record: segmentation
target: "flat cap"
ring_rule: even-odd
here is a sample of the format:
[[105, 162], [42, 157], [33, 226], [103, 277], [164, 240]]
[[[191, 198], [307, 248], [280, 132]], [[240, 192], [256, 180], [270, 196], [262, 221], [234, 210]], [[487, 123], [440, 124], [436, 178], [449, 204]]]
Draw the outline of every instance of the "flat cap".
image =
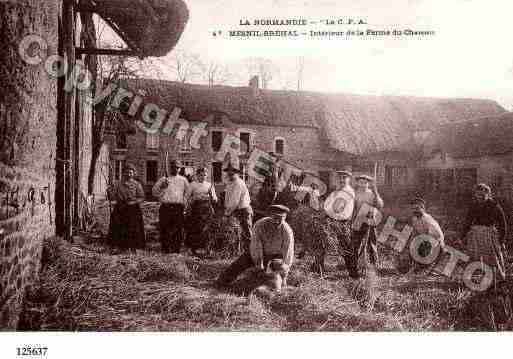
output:
[[280, 214], [284, 215], [290, 212], [290, 209], [287, 207], [283, 205], [270, 205], [268, 208], [269, 212], [275, 214]]
[[373, 177], [370, 176], [365, 174], [362, 174], [355, 177], [356, 180], [363, 179], [369, 181], [373, 181]]
[[347, 177], [352, 177], [352, 173], [350, 171], [344, 170], [338, 170], [340, 171], [336, 171], [336, 173]]
[[233, 166], [231, 162], [230, 161], [227, 167], [222, 170], [225, 172], [233, 172], [240, 173], [240, 170]]

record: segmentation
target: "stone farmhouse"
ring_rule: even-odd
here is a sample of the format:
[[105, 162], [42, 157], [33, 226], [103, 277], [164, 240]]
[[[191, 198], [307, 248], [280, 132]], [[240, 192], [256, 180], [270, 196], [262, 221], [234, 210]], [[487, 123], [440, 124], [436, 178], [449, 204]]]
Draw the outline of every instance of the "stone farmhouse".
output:
[[[123, 164], [128, 160], [138, 168], [139, 179], [148, 189], [165, 170], [165, 158], [177, 160], [187, 175], [192, 173], [197, 166], [205, 166], [209, 171], [210, 179], [221, 192], [223, 188], [223, 164], [216, 157], [226, 134], [235, 134], [244, 145], [240, 155], [240, 169], [245, 170], [248, 153], [255, 147], [278, 157], [308, 173], [316, 175], [332, 189], [335, 183], [337, 170], [349, 169], [356, 173], [366, 172], [372, 174], [375, 167], [379, 184], [385, 196], [392, 197], [407, 195], [417, 189], [422, 162], [424, 138], [433, 130], [443, 125], [504, 113], [504, 109], [494, 101], [475, 99], [448, 99], [390, 96], [375, 96], [270, 90], [258, 88], [258, 78], [252, 78], [247, 87], [209, 86], [154, 80], [127, 81], [125, 87], [143, 98], [145, 103], [154, 103], [171, 114], [175, 108], [180, 108], [179, 117], [193, 125], [202, 122], [208, 123], [206, 135], [200, 138], [200, 149], [191, 148], [186, 140], [178, 142], [172, 134], [160, 132], [148, 134], [134, 124], [141, 116], [140, 111], [133, 117], [126, 115], [124, 128], [129, 130], [113, 131], [108, 142], [112, 177], [119, 178]], [[258, 186], [245, 173], [245, 178], [256, 192]], [[301, 178], [291, 177], [294, 182], [301, 183]]]

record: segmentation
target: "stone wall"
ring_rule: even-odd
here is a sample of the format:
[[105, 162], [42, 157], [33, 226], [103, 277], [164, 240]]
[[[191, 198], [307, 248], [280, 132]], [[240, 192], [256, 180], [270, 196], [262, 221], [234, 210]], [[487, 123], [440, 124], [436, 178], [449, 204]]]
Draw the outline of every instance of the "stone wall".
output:
[[57, 88], [56, 81], [49, 78], [42, 66], [33, 66], [25, 63], [18, 54], [18, 46], [21, 39], [28, 34], [36, 34], [44, 38], [48, 43], [48, 53], [57, 54], [58, 35], [57, 31], [60, 6], [60, 0], [16, 0], [18, 1], [0, 1], [0, 32], [2, 36], [2, 45], [0, 49], [0, 89], [2, 98], [0, 108], [0, 274], [0, 329], [15, 329], [22, 306], [25, 289], [37, 280], [43, 240], [54, 234], [54, 210], [55, 162], [57, 107]]
[[[164, 134], [160, 134], [158, 150], [147, 150], [146, 145], [146, 134], [138, 129], [136, 134], [127, 135], [127, 150], [116, 149], [116, 143], [115, 136], [109, 136], [107, 140], [110, 150], [111, 168], [116, 160], [127, 161], [134, 165], [137, 169], [139, 181], [148, 188], [153, 183], [146, 183], [146, 161], [151, 160], [159, 161], [159, 175], [164, 174], [164, 166], [165, 152], [169, 150], [169, 158], [193, 162], [195, 166], [205, 166], [212, 175], [212, 162], [216, 161], [216, 152], [212, 151], [211, 130], [222, 130], [225, 136], [229, 134], [237, 134], [241, 132], [251, 132], [251, 146], [267, 152], [275, 152], [274, 140], [281, 137], [285, 142], [283, 159], [303, 170], [317, 174], [321, 171], [333, 172], [338, 169], [351, 165], [349, 157], [345, 157], [341, 154], [336, 154], [325, 145], [318, 130], [314, 128], [302, 127], [268, 126], [258, 126], [230, 124], [223, 127], [207, 127], [208, 135], [200, 138], [200, 149], [193, 149], [187, 154], [180, 153], [177, 142], [174, 138]], [[216, 185], [217, 190], [222, 190], [222, 183]]]

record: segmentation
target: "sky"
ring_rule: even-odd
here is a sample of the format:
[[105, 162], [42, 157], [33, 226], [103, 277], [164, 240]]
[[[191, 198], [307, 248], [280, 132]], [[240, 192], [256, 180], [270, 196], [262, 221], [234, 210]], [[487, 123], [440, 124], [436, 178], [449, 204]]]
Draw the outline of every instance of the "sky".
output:
[[[513, 6], [512, 0], [257, 0], [186, 0], [190, 13], [190, 19], [176, 49], [163, 60], [168, 61], [177, 50], [198, 53], [202, 58], [221, 62], [240, 72], [236, 65], [247, 57], [259, 57], [270, 59], [280, 70], [280, 75], [271, 82], [270, 88], [295, 88], [298, 57], [305, 57], [305, 66], [302, 89], [314, 91], [440, 97], [492, 98], [508, 109], [513, 109], [513, 29], [510, 23]], [[407, 29], [436, 32], [431, 36], [417, 37], [400, 36], [317, 38], [303, 37], [299, 39], [267, 38], [236, 38], [228, 36], [228, 30], [294, 30], [298, 27], [240, 26], [239, 21], [246, 19], [298, 19], [318, 22], [323, 19], [362, 19], [368, 23], [364, 25], [338, 25], [310, 24], [299, 29], [318, 30], [345, 31], [349, 29], [398, 30]], [[165, 76], [171, 80], [175, 74], [165, 69]], [[221, 35], [214, 37], [212, 31], [221, 31]]]

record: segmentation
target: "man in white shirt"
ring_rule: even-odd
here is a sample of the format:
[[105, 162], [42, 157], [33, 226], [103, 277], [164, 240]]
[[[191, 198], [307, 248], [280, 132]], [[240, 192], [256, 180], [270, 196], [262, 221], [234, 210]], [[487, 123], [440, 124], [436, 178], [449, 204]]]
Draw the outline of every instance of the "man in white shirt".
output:
[[[353, 261], [353, 255], [351, 239], [351, 222], [353, 215], [355, 204], [355, 192], [351, 185], [352, 172], [343, 170], [337, 172], [341, 181], [337, 185], [337, 189], [329, 195], [324, 204], [324, 210], [328, 216], [330, 225], [337, 235], [340, 253], [344, 259], [345, 265], [351, 277], [358, 275], [354, 271], [354, 266], [351, 265]], [[324, 262], [316, 264], [324, 271]]]
[[239, 176], [239, 170], [232, 166], [231, 161], [226, 169], [224, 169], [228, 177], [228, 182], [225, 188], [225, 196], [224, 200], [225, 210], [224, 216], [234, 216], [239, 222], [242, 228], [242, 241], [245, 251], [249, 252], [249, 245], [251, 237], [251, 232], [253, 213], [249, 192], [249, 191], [245, 183]]
[[281, 266], [280, 275], [284, 285], [286, 285], [286, 281], [289, 271], [294, 259], [294, 238], [292, 229], [285, 220], [289, 209], [281, 205], [271, 205], [268, 209], [269, 215], [257, 221], [254, 227], [249, 250], [241, 256], [222, 273], [216, 283], [218, 287], [224, 287], [229, 285], [243, 272], [252, 267], [256, 267], [262, 271], [265, 271], [272, 260], [279, 259]]
[[[436, 253], [442, 253], [442, 250], [445, 245], [444, 240], [444, 234], [439, 224], [426, 210], [426, 201], [420, 197], [416, 197], [411, 201], [412, 215], [410, 222], [413, 229], [412, 237], [408, 244], [404, 249], [400, 256], [401, 263], [400, 266], [404, 268], [398, 268], [402, 273], [411, 262], [410, 246], [413, 239], [421, 235], [427, 235], [434, 239], [433, 243], [434, 247], [432, 249], [426, 241], [422, 242], [417, 250], [420, 257], [427, 257], [431, 252]], [[418, 263], [413, 265], [416, 271], [425, 269], [425, 266]], [[437, 264], [436, 259], [432, 264]]]
[[189, 193], [189, 183], [186, 178], [178, 174], [178, 167], [176, 161], [171, 161], [170, 166], [170, 177], [165, 176], [159, 179], [152, 188], [152, 193], [154, 197], [158, 198], [161, 203], [159, 210], [159, 216], [160, 238], [162, 249], [164, 253], [179, 253], [182, 245], [184, 224], [184, 209], [188, 199]]
[[350, 265], [352, 267], [351, 271], [353, 279], [359, 276], [357, 267], [359, 256], [365, 253], [362, 251], [367, 251], [369, 262], [374, 265], [377, 263], [378, 257], [377, 243], [376, 222], [379, 217], [378, 212], [384, 207], [384, 203], [377, 190], [376, 181], [373, 177], [366, 175], [360, 175], [356, 177], [357, 185], [355, 193], [355, 208], [353, 224], [352, 240], [353, 260]]

